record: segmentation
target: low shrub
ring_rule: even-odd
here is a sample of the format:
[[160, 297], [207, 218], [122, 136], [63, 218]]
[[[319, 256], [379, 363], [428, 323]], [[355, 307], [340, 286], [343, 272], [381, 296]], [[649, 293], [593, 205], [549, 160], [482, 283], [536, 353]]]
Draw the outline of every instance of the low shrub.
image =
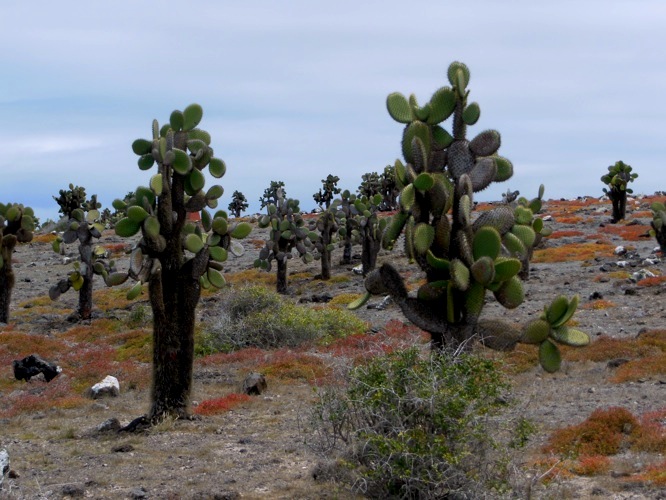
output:
[[230, 289], [225, 295], [222, 302], [224, 313], [218, 317], [217, 322], [197, 339], [197, 352], [206, 355], [221, 351], [228, 352], [249, 347], [268, 348], [295, 347], [307, 342], [317, 341], [326, 344], [337, 338], [365, 331], [367, 325], [350, 312], [339, 308], [326, 306], [315, 308], [294, 304], [273, 291], [261, 286], [246, 286]]
[[[502, 407], [501, 396], [507, 387], [493, 362], [465, 354], [455, 356], [449, 353], [425, 354], [418, 348], [411, 348], [387, 355], [374, 357], [368, 363], [351, 368], [348, 374], [346, 386], [328, 387], [318, 392], [319, 398], [311, 414], [312, 438], [309, 444], [329, 460], [333, 456], [344, 462], [351, 472], [340, 476], [349, 477], [358, 493], [377, 498], [444, 498], [457, 494], [478, 497], [488, 493], [499, 494], [508, 484], [507, 458], [499, 449], [495, 436], [501, 419], [495, 419]], [[519, 430], [524, 437], [526, 428], [523, 424]], [[524, 444], [523, 438], [512, 442]]]

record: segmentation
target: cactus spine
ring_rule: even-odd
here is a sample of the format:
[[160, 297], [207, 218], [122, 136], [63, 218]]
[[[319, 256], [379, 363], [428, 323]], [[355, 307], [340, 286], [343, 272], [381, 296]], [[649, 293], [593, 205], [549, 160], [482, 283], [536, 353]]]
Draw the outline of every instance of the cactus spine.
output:
[[34, 213], [32, 208], [12, 203], [6, 204], [0, 203], [0, 323], [7, 323], [9, 319], [9, 312], [12, 292], [15, 282], [15, 277], [12, 265], [12, 255], [17, 243], [25, 243], [32, 240], [34, 228]]
[[[409, 296], [402, 277], [391, 265], [385, 264], [367, 276], [365, 283], [368, 294], [389, 293], [409, 320], [431, 334], [433, 347], [469, 345], [472, 338], [477, 338], [487, 346], [496, 349], [512, 349], [521, 339], [521, 332], [504, 323], [496, 321], [480, 321], [486, 292], [490, 291], [501, 305], [510, 309], [519, 306], [524, 299], [523, 284], [517, 276], [522, 265], [510, 249], [523, 244], [513, 231], [518, 231], [531, 244], [533, 228], [517, 224], [513, 208], [505, 205], [484, 213], [473, 221], [473, 194], [484, 189], [493, 182], [501, 182], [512, 177], [513, 167], [510, 161], [498, 155], [501, 134], [494, 130], [485, 130], [468, 141], [467, 127], [475, 124], [480, 116], [479, 104], [468, 101], [470, 72], [464, 64], [455, 61], [449, 67], [448, 76], [451, 87], [439, 88], [425, 105], [421, 106], [413, 95], [408, 99], [398, 93], [390, 94], [387, 99], [388, 113], [397, 121], [404, 124], [402, 147], [406, 165], [399, 160], [395, 163], [396, 182], [401, 189], [400, 208], [384, 234], [384, 246], [391, 248], [401, 233], [405, 233], [405, 253], [425, 271], [427, 282], [418, 289], [416, 297]], [[452, 128], [450, 133], [439, 124], [452, 117]], [[553, 359], [547, 352], [543, 359]], [[357, 308], [363, 301], [352, 304]]]
[[[125, 237], [140, 236], [131, 253], [129, 273], [112, 273], [107, 278], [107, 284], [120, 284], [130, 277], [138, 281], [127, 294], [130, 299], [141, 293], [143, 283], [148, 283], [149, 298], [153, 314], [153, 382], [151, 407], [146, 419], [152, 423], [164, 416], [187, 417], [192, 381], [195, 311], [202, 287], [223, 287], [224, 279], [220, 271], [229, 251], [242, 252], [242, 247], [231, 238], [242, 239], [249, 234], [251, 226], [244, 222], [233, 224], [228, 222], [226, 212], [219, 210], [212, 216], [208, 209], [215, 209], [224, 188], [215, 184], [206, 191], [203, 170], [207, 167], [212, 177], [221, 178], [226, 172], [225, 162], [214, 156], [209, 133], [197, 127], [203, 115], [201, 106], [193, 104], [182, 110], [173, 111], [167, 124], [161, 127], [155, 119], [152, 126], [152, 140], [138, 139], [132, 143], [133, 152], [139, 156], [138, 167], [145, 171], [156, 165], [158, 170], [150, 179], [149, 186], [139, 186], [128, 204], [117, 199], [113, 203], [117, 210], [126, 209], [128, 214], [115, 225], [116, 234]], [[200, 213], [201, 226], [187, 221], [187, 213]]]
[[305, 263], [312, 263], [313, 257], [311, 252], [312, 244], [317, 238], [316, 233], [309, 231], [300, 213], [298, 200], [284, 198], [282, 188], [277, 188], [276, 193], [276, 203], [267, 204], [267, 213], [260, 218], [258, 224], [262, 228], [271, 227], [270, 235], [255, 261], [254, 266], [271, 272], [273, 259], [277, 262], [277, 282], [276, 289], [278, 293], [285, 294], [288, 289], [287, 266], [288, 259], [292, 258], [292, 252], [295, 248]]
[[632, 167], [619, 160], [615, 164], [608, 167], [608, 173], [601, 177], [601, 181], [608, 186], [602, 190], [609, 196], [612, 204], [612, 222], [615, 223], [625, 218], [626, 212], [626, 200], [627, 194], [633, 193], [632, 189], [627, 187], [628, 183], [637, 178], [638, 174], [632, 173]]

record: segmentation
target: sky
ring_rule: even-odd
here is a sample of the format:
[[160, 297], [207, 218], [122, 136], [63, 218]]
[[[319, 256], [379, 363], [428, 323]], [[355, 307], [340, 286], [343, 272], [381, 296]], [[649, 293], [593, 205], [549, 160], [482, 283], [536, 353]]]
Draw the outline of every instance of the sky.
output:
[[365, 172], [380, 172], [399, 157], [402, 128], [386, 111], [386, 95], [396, 91], [425, 103], [437, 88], [449, 85], [445, 71], [455, 59], [471, 68], [470, 98], [482, 107], [479, 122], [469, 129], [470, 138], [486, 129], [497, 129], [503, 138], [500, 153], [514, 163], [514, 177], [474, 195], [477, 201], [499, 200], [509, 188], [531, 198], [543, 182], [547, 199], [603, 195], [600, 177], [619, 159], [632, 166], [639, 177], [631, 184], [636, 194], [666, 190], [664, 162], [666, 145], [666, 3], [661, 0], [504, 1], [388, 0], [316, 2], [312, 0], [232, 2], [221, 0], [80, 2], [35, 0], [28, 2], [1, 2], [0, 18], [0, 201], [31, 205], [40, 219], [58, 219], [58, 206], [52, 197], [71, 183], [85, 187], [88, 195], [95, 193], [104, 208], [139, 185], [147, 185], [152, 172], [139, 170], [131, 145], [135, 138], [150, 138], [153, 118], [164, 124], [173, 110], [198, 102], [205, 111], [200, 127], [210, 132], [215, 154], [227, 163], [227, 174], [221, 179], [207, 178], [207, 187], [217, 182], [226, 189], [218, 208], [226, 208], [237, 189], [250, 201], [249, 213], [259, 212], [259, 198], [271, 180], [283, 180], [288, 197], [298, 198], [304, 211], [316, 207], [312, 197], [328, 174], [338, 175], [340, 188], [356, 191]]

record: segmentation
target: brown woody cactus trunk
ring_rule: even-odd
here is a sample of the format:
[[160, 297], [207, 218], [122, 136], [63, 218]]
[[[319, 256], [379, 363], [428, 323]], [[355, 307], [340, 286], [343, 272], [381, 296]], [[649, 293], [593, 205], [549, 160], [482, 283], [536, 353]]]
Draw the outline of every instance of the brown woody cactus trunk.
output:
[[362, 243], [362, 254], [361, 258], [362, 264], [362, 271], [364, 277], [370, 272], [375, 269], [376, 265], [377, 256], [381, 247], [381, 239], [377, 239], [373, 237], [372, 230], [369, 225], [363, 230], [365, 232]]
[[612, 204], [612, 222], [615, 223], [620, 221], [624, 219], [626, 214], [626, 191], [614, 188], [610, 190], [609, 194]]
[[86, 272], [83, 276], [84, 281], [79, 293], [79, 298], [77, 314], [77, 319], [86, 320], [91, 319], [93, 300], [93, 256], [92, 238], [89, 231], [86, 231], [87, 237], [85, 241], [81, 241], [79, 247], [81, 262], [85, 264]]
[[322, 233], [322, 243], [323, 247], [321, 251], [321, 280], [329, 280], [331, 276], [331, 252], [328, 247], [331, 242], [331, 235], [328, 229]]
[[277, 280], [276, 289], [277, 293], [283, 294], [287, 293], [287, 260], [277, 259]]
[[13, 272], [11, 259], [14, 248], [16, 244], [16, 237], [10, 234], [3, 237], [2, 246], [2, 256], [4, 263], [0, 270], [0, 323], [8, 323], [12, 289], [15, 283], [15, 277]]

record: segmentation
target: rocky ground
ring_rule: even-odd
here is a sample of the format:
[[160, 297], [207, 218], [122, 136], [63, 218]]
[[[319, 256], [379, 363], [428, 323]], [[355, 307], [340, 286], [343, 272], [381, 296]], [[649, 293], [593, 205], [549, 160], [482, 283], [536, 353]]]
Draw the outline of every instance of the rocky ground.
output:
[[[148, 390], [122, 391], [119, 398], [91, 402], [84, 407], [39, 411], [0, 420], [0, 447], [9, 450], [13, 478], [5, 476], [0, 498], [354, 498], [342, 484], [314, 481], [312, 471], [320, 458], [306, 445], [309, 435], [304, 431], [314, 391], [305, 381], [269, 381], [269, 390], [249, 404], [240, 406], [225, 414], [192, 422], [167, 421], [145, 435], [121, 435], [94, 432], [97, 426], [111, 417], [126, 423], [145, 411], [149, 397]], [[558, 237], [545, 240], [545, 251], [580, 243], [599, 246], [583, 259], [532, 263], [525, 304], [508, 312], [489, 299], [484, 316], [523, 322], [536, 316], [557, 294], [580, 294], [581, 306], [575, 316], [578, 327], [594, 338], [634, 338], [646, 330], [663, 329], [666, 321], [665, 283], [642, 287], [636, 283], [645, 276], [664, 274], [666, 264], [655, 250], [657, 242], [646, 234], [649, 228], [649, 200], [638, 199], [631, 202], [626, 223], [611, 226], [609, 203], [548, 201], [542, 213], [553, 214], [550, 222]], [[585, 420], [595, 408], [621, 406], [637, 414], [666, 407], [666, 375], [660, 374], [633, 382], [611, 383], [609, 362], [565, 361], [562, 371], [550, 376], [537, 367], [512, 377], [518, 410], [537, 424], [538, 430], [524, 454], [515, 460], [523, 486], [517, 497], [528, 497], [527, 488], [532, 485], [533, 498], [666, 498], [666, 488], [625, 480], [665, 457], [625, 452], [615, 458], [612, 470], [599, 476], [558, 477], [546, 486], [537, 480], [542, 471], [529, 467], [551, 430]], [[34, 307], [30, 301], [46, 295], [49, 287], [65, 275], [69, 269], [45, 242], [19, 246], [15, 266], [17, 281], [12, 300], [14, 311]], [[294, 259], [290, 263], [291, 274], [307, 270], [310, 274], [290, 282], [293, 301], [303, 301], [323, 294], [362, 293], [362, 277], [353, 273], [350, 266], [334, 265], [333, 276], [346, 275], [350, 279], [322, 282], [309, 276], [317, 272], [316, 262], [307, 266]], [[200, 400], [238, 388], [247, 372], [246, 365], [231, 364], [213, 367], [196, 365], [194, 399]], [[35, 308], [34, 314], [20, 314], [9, 328], [50, 337], [70, 327], [62, 312]], [[374, 308], [383, 298], [377, 297], [357, 313], [378, 332], [389, 319], [403, 319], [395, 304], [383, 309]], [[232, 258], [225, 269], [231, 273], [251, 268], [262, 233], [257, 231], [250, 236], [244, 257]], [[0, 367], [0, 406], [4, 391], [36, 390], [43, 382], [36, 380], [27, 385], [13, 381], [10, 365]], [[391, 261], [402, 271], [411, 270], [400, 251], [381, 252], [378, 263]], [[201, 310], [207, 321], [214, 321], [216, 300], [204, 300]], [[77, 296], [70, 292], [59, 299], [60, 310], [73, 307]], [[100, 242], [108, 246], [122, 242], [109, 231]], [[607, 227], [630, 227], [626, 232], [608, 232]], [[609, 307], [593, 307], [601, 300], [612, 303]]]

